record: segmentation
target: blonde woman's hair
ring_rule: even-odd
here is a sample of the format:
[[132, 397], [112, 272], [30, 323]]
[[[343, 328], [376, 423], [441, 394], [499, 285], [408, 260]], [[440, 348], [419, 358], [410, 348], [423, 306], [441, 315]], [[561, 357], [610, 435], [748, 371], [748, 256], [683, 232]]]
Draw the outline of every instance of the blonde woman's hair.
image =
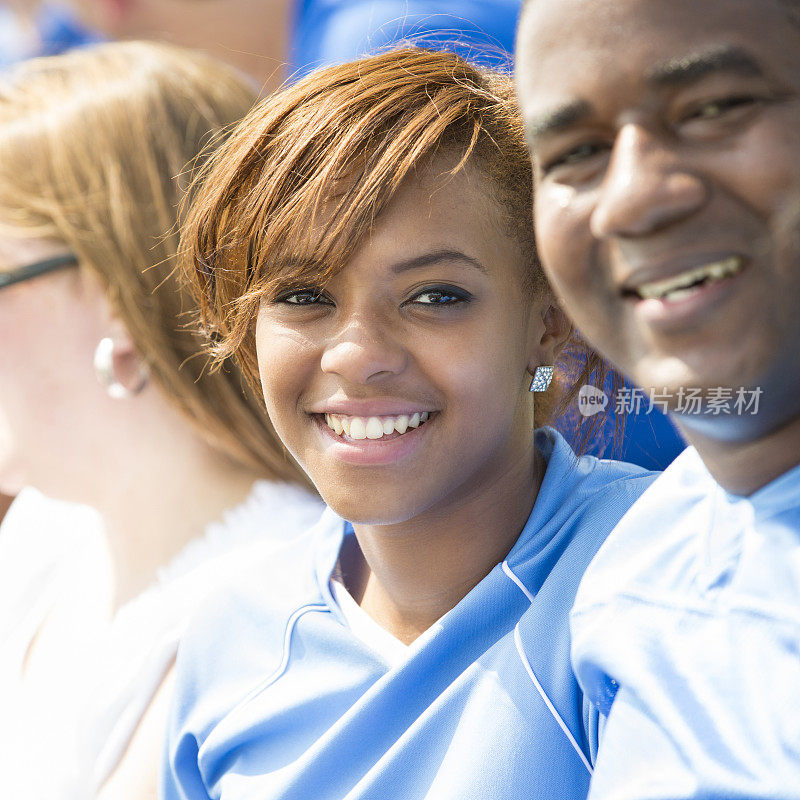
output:
[[149, 367], [152, 378], [208, 442], [237, 462], [252, 467], [268, 478], [307, 481], [285, 452], [269, 423], [259, 395], [246, 388], [240, 369], [230, 360], [213, 373], [206, 368], [201, 333], [187, 324], [193, 310], [190, 298], [180, 287], [175, 266], [177, 243], [177, 210], [189, 182], [188, 169], [252, 107], [257, 95], [249, 80], [205, 55], [164, 44], [132, 42], [101, 45], [61, 56], [28, 61], [0, 77], [0, 233], [63, 242], [102, 283], [110, 301]]

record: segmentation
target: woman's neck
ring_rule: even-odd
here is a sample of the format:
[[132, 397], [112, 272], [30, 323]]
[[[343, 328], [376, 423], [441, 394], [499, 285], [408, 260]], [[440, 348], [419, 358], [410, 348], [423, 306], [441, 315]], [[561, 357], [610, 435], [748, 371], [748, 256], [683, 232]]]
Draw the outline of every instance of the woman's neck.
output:
[[202, 440], [179, 413], [165, 403], [163, 407], [131, 417], [126, 437], [119, 445], [116, 463], [110, 464], [94, 481], [95, 496], [88, 499], [103, 515], [114, 571], [114, 611], [148, 587], [156, 578], [160, 569], [167, 565], [191, 540], [203, 534], [207, 525], [221, 518], [224, 511], [239, 504], [246, 498], [258, 476], [254, 471], [236, 464]]
[[340, 564], [348, 588], [364, 610], [398, 639], [409, 644], [462, 600], [496, 565], [504, 560], [518, 538], [532, 510], [545, 470], [544, 459], [536, 452], [532, 436], [524, 452], [497, 473], [495, 479], [478, 487], [467, 487], [456, 497], [405, 522], [389, 525], [354, 525], [358, 546], [343, 551]]

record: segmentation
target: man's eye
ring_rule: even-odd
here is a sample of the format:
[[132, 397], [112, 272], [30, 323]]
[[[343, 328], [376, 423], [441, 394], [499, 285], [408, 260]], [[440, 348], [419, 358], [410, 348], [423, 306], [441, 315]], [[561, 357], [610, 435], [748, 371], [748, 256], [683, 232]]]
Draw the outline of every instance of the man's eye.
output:
[[446, 287], [437, 287], [423, 290], [414, 295], [408, 302], [425, 306], [451, 306], [467, 302], [471, 299], [470, 295], [464, 292]]
[[320, 290], [312, 289], [304, 289], [302, 290], [293, 290], [282, 294], [276, 298], [274, 302], [279, 303], [285, 303], [291, 305], [297, 305], [306, 306], [322, 304], [330, 304], [330, 302]]
[[603, 150], [603, 146], [599, 143], [583, 143], [573, 148], [543, 164], [542, 169], [543, 173], [545, 174], [560, 166], [581, 164], [597, 155]]
[[717, 99], [703, 104], [697, 107], [685, 117], [687, 121], [695, 120], [714, 119], [721, 117], [731, 111], [745, 108], [755, 103], [756, 99], [750, 95], [738, 95], [729, 97]]

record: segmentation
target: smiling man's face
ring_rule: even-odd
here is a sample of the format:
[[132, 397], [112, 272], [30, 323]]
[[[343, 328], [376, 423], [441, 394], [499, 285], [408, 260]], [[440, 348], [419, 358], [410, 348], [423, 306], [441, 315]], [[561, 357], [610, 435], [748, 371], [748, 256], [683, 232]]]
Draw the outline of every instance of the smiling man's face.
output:
[[543, 262], [568, 314], [592, 343], [641, 386], [658, 388], [753, 386], [778, 368], [800, 377], [800, 263], [798, 239], [800, 212], [800, 30], [788, 20], [787, 3], [774, 0], [585, 0], [531, 1], [524, 15], [518, 38], [518, 89], [534, 158], [536, 197], [535, 224]]

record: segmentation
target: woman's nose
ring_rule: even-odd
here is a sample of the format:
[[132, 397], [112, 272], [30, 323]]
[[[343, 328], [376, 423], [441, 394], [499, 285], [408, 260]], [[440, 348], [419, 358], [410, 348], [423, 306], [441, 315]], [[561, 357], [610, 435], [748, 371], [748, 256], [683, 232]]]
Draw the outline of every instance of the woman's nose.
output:
[[399, 374], [405, 369], [407, 362], [407, 352], [390, 333], [387, 325], [359, 318], [349, 322], [335, 338], [331, 340], [324, 350], [321, 361], [321, 367], [324, 372], [338, 375], [351, 384], [365, 384]]

